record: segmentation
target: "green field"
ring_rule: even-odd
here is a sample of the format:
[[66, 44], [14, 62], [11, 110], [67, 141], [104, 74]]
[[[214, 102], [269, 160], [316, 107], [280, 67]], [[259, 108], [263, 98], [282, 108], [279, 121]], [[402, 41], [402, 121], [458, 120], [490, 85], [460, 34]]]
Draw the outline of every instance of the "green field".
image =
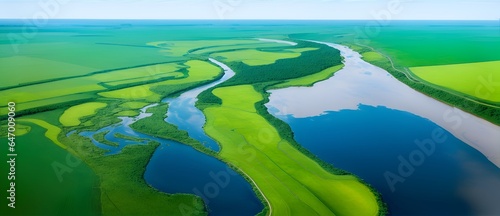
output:
[[63, 126], [76, 126], [80, 125], [80, 118], [81, 118], [93, 115], [96, 113], [96, 110], [106, 107], [107, 105], [106, 103], [94, 102], [90, 102], [88, 103], [82, 104], [75, 106], [72, 107], [66, 110], [60, 118], [59, 120]]
[[[59, 146], [54, 144], [54, 134], [45, 128], [48, 125], [40, 126], [41, 120], [33, 121], [22, 121], [23, 125], [30, 127], [29, 133], [23, 135], [16, 138], [17, 145], [15, 150], [20, 153], [16, 159], [16, 210], [8, 208], [4, 204], [0, 207], [2, 214], [11, 215], [15, 214], [28, 215], [37, 215], [41, 213], [52, 215], [91, 215], [100, 214], [101, 210], [99, 186], [99, 179], [88, 166], [80, 161], [73, 155]], [[7, 177], [0, 180], [2, 191], [7, 191]], [[2, 172], [7, 173], [8, 166], [2, 166]]]
[[298, 49], [282, 49], [278, 52], [263, 51], [254, 49], [243, 50], [231, 51], [215, 52], [217, 53], [210, 55], [213, 57], [221, 60], [225, 62], [242, 62], [247, 65], [252, 66], [267, 65], [275, 63], [277, 60], [282, 59], [295, 58], [300, 56], [302, 52], [317, 50], [317, 48], [300, 48]]
[[[254, 104], [264, 99], [251, 85], [244, 85], [214, 89], [213, 93], [223, 101], [221, 106], [208, 107], [204, 111], [207, 117], [207, 122], [205, 128], [207, 134], [219, 141], [222, 146], [221, 157], [230, 163], [235, 165], [252, 178], [264, 195], [270, 201], [272, 215], [301, 215], [315, 213], [321, 215], [378, 215], [379, 210], [376, 198], [367, 187], [352, 176], [340, 176], [329, 173], [313, 160], [304, 155], [282, 138], [273, 126], [257, 113]], [[255, 153], [255, 158], [242, 157], [241, 148]]]
[[326, 69], [318, 73], [306, 76], [299, 78], [287, 80], [284, 82], [273, 86], [273, 88], [284, 88], [294, 86], [311, 86], [315, 83], [330, 78], [336, 72], [342, 69], [344, 65], [337, 65], [339, 66], [334, 66]]
[[[123, 116], [136, 117], [141, 108], [155, 103], [159, 104], [146, 111], [153, 114], [130, 125], [135, 131], [179, 142], [190, 146], [227, 164], [247, 179], [265, 206], [264, 215], [383, 215], [388, 213], [380, 193], [347, 170], [341, 170], [323, 161], [296, 142], [290, 126], [271, 115], [264, 105], [269, 99], [268, 90], [298, 86], [308, 86], [331, 77], [343, 67], [340, 52], [328, 46], [307, 41], [314, 40], [344, 44], [361, 53], [365, 60], [386, 70], [402, 82], [418, 91], [494, 123], [500, 125], [500, 87], [498, 78], [500, 65], [500, 40], [496, 24], [453, 25], [445, 23], [438, 26], [399, 22], [381, 28], [380, 33], [374, 36], [364, 35], [354, 29], [363, 27], [364, 22], [340, 23], [330, 22], [264, 25], [253, 21], [248, 24], [221, 23], [205, 25], [192, 24], [158, 25], [125, 24], [50, 26], [40, 28], [37, 36], [18, 46], [16, 53], [6, 35], [10, 33], [24, 33], [21, 26], [0, 26], [0, 137], [6, 138], [6, 103], [16, 101], [18, 166], [18, 213], [31, 216], [42, 212], [49, 215], [184, 215], [179, 206], [187, 206], [194, 215], [207, 215], [206, 203], [195, 194], [166, 194], [155, 189], [146, 183], [143, 176], [148, 163], [159, 144], [123, 134], [114, 135], [135, 143], [112, 155], [93, 144], [90, 139], [77, 135], [83, 131], [93, 131], [118, 123]], [[236, 72], [234, 77], [200, 94], [196, 105], [206, 116], [205, 132], [222, 146], [220, 153], [208, 149], [186, 132], [164, 121], [168, 104], [160, 102], [163, 98], [175, 97], [186, 91], [214, 81], [223, 76], [223, 70], [207, 58], [218, 59]], [[119, 145], [104, 138], [109, 131], [94, 134], [94, 139], [110, 146]], [[296, 46], [259, 40], [255, 38], [269, 38], [296, 42]], [[54, 165], [66, 171], [61, 182]], [[78, 166], [67, 162], [69, 156], [80, 159]], [[2, 178], [0, 189], [5, 191], [6, 179]], [[0, 208], [6, 215], [15, 214], [4, 208]]]
[[500, 76], [500, 61], [493, 61], [491, 62], [485, 62], [462, 64], [415, 67], [409, 69], [420, 78], [428, 82], [466, 94], [470, 96], [498, 103], [500, 100], [500, 79], [497, 78]]

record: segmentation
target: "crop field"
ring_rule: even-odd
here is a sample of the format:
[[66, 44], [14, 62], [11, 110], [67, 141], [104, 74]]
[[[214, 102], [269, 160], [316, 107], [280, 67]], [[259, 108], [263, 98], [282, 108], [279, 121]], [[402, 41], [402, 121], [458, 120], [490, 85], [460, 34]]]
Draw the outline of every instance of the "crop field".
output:
[[500, 61], [494, 61], [490, 62], [486, 62], [462, 64], [419, 67], [410, 68], [412, 72], [425, 81], [457, 91], [466, 94], [470, 96], [479, 98], [493, 102], [500, 103], [500, 84], [499, 86], [500, 80], [496, 78], [500, 76]]

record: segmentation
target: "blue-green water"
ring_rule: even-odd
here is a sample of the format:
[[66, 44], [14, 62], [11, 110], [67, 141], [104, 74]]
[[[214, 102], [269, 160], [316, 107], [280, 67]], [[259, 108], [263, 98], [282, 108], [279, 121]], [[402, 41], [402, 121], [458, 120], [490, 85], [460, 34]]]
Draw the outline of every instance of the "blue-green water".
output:
[[[394, 215], [474, 215], [483, 214], [496, 215], [500, 214], [497, 201], [500, 200], [500, 170], [479, 152], [430, 121], [409, 113], [390, 109], [383, 107], [374, 107], [361, 105], [359, 110], [345, 110], [337, 112], [328, 112], [324, 115], [306, 118], [295, 118], [291, 116], [278, 116], [289, 124], [294, 132], [296, 140], [303, 146], [321, 158], [337, 167], [354, 173], [371, 185], [383, 195], [384, 201], [388, 204], [390, 212]], [[430, 154], [426, 154], [416, 143], [433, 142], [436, 149]], [[439, 139], [433, 139], [433, 134]], [[398, 171], [400, 165], [402, 172]], [[390, 177], [388, 182], [386, 175]]]
[[[158, 138], [133, 131], [129, 126], [135, 120], [128, 118], [122, 118], [124, 122], [104, 128], [94, 132], [83, 132], [79, 134], [89, 138], [99, 147], [110, 151], [106, 154], [119, 154], [124, 147], [133, 144], [144, 144], [150, 141], [155, 141], [162, 144], [155, 152], [147, 166], [144, 176], [147, 183], [158, 190], [171, 194], [181, 193], [194, 194], [200, 196], [205, 202], [208, 208], [210, 215], [254, 215], [260, 212], [264, 207], [255, 194], [249, 183], [244, 178], [229, 167], [224, 163], [189, 146], [174, 141]], [[93, 134], [97, 133], [103, 131], [110, 131], [105, 137], [107, 140], [118, 143], [118, 147], [109, 146], [98, 142], [92, 138]], [[139, 142], [121, 139], [114, 136], [117, 133], [144, 139], [144, 142]]]
[[[197, 195], [203, 199], [208, 209], [210, 215], [256, 215], [265, 207], [256, 196], [250, 184], [241, 176], [224, 163], [189, 146], [174, 141], [159, 138], [136, 132], [128, 126], [139, 120], [151, 116], [146, 111], [148, 107], [156, 106], [156, 103], [142, 109], [140, 114], [137, 118], [122, 117], [122, 122], [101, 129], [95, 132], [81, 132], [80, 135], [90, 138], [96, 146], [108, 150], [108, 154], [119, 154], [124, 147], [133, 144], [145, 144], [150, 141], [156, 141], [162, 145], [155, 151], [146, 168], [144, 178], [149, 185], [163, 192], [171, 194], [184, 193]], [[219, 151], [218, 144], [205, 134], [202, 128], [205, 122], [205, 118], [202, 112], [195, 107], [196, 97], [201, 92], [234, 76], [234, 72], [224, 64], [211, 59], [211, 61], [224, 69], [225, 74], [221, 79], [188, 91], [176, 98], [168, 98], [164, 100], [169, 106], [167, 121], [188, 132], [191, 137], [199, 141], [212, 150]], [[120, 146], [111, 146], [100, 143], [93, 138], [94, 133], [109, 131], [105, 138], [112, 142], [118, 143]], [[141, 142], [131, 141], [115, 137], [116, 133], [123, 134], [145, 140]]]

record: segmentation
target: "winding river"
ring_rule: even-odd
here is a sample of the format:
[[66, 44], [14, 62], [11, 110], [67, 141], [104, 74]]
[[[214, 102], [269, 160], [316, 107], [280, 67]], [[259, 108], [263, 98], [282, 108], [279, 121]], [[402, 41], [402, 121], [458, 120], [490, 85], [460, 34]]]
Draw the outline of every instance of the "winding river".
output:
[[202, 92], [219, 84], [233, 77], [235, 74], [229, 67], [220, 62], [213, 59], [209, 59], [212, 63], [216, 64], [224, 70], [224, 75], [221, 79], [206, 85], [201, 86], [186, 92], [175, 98], [167, 98], [162, 101], [169, 104], [166, 121], [176, 126], [180, 129], [188, 132], [189, 136], [203, 143], [207, 147], [215, 151], [219, 151], [219, 146], [214, 140], [206, 135], [203, 129], [206, 120], [202, 111], [195, 107], [195, 104], [197, 100], [197, 96]]
[[[95, 145], [108, 151], [107, 155], [118, 154], [126, 145], [137, 144], [145, 144], [152, 140], [161, 143], [151, 158], [144, 175], [146, 182], [158, 190], [171, 194], [181, 193], [194, 194], [200, 196], [208, 207], [209, 215], [257, 215], [264, 207], [261, 202], [256, 196], [250, 184], [241, 176], [224, 163], [193, 148], [175, 141], [158, 138], [134, 131], [130, 125], [139, 120], [153, 115], [147, 112], [148, 108], [158, 105], [152, 104], [141, 109], [140, 115], [136, 117], [121, 117], [122, 122], [98, 130], [81, 132], [80, 135], [90, 138]], [[216, 151], [220, 150], [217, 143], [207, 136], [202, 129], [205, 119], [201, 111], [194, 107], [197, 95], [203, 91], [229, 79], [235, 74], [230, 68], [218, 61], [210, 59], [210, 61], [224, 69], [224, 75], [221, 79], [186, 92], [177, 98], [169, 98], [162, 100], [170, 104], [168, 112], [169, 117], [166, 121], [173, 123], [183, 130], [188, 131], [190, 136], [202, 142], [209, 148]], [[110, 131], [104, 138], [116, 143], [120, 146], [110, 146], [96, 141], [92, 135], [105, 131]], [[115, 137], [116, 133], [122, 134], [142, 139], [142, 141], [132, 141]]]
[[295, 87], [271, 91], [270, 101], [266, 105], [270, 113], [288, 123], [291, 127], [298, 142], [323, 160], [357, 175], [381, 192], [393, 215], [500, 215], [500, 208], [497, 202], [500, 198], [500, 127], [426, 96], [410, 88], [397, 80], [386, 71], [362, 60], [360, 55], [347, 47], [338, 44], [322, 43], [341, 51], [345, 67], [328, 80], [316, 83], [313, 87]]

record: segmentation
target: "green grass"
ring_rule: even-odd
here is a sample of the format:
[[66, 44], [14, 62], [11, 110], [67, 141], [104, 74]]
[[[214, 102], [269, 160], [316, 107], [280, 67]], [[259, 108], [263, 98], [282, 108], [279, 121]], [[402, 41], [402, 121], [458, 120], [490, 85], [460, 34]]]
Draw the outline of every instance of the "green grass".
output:
[[240, 40], [236, 39], [231, 40], [190, 40], [178, 41], [180, 40], [174, 41], [159, 41], [151, 42], [147, 43], [148, 45], [160, 48], [162, 49], [161, 53], [168, 56], [181, 56], [186, 54], [191, 51], [195, 51], [203, 47], [208, 47], [206, 48], [214, 47], [225, 46], [237, 44], [249, 44], [251, 45], [256, 44], [260, 44], [261, 42], [257, 40], [253, 40], [243, 39]]
[[154, 136], [172, 140], [182, 143], [197, 147], [202, 150], [202, 144], [190, 137], [186, 131], [181, 131], [175, 126], [164, 121], [166, 117], [165, 113], [168, 109], [168, 104], [161, 104], [150, 108], [146, 111], [154, 114], [150, 117], [142, 119], [130, 125], [130, 127], [137, 131]]
[[[99, 185], [99, 179], [85, 163], [80, 163], [69, 153], [63, 149], [55, 145], [52, 140], [46, 137], [47, 130], [39, 125], [28, 122], [21, 123], [32, 128], [28, 133], [22, 136], [16, 137], [16, 150], [18, 154], [16, 161], [16, 209], [7, 208], [6, 200], [0, 207], [0, 212], [4, 215], [38, 215], [42, 214], [53, 215], [99, 215], [101, 211]], [[7, 176], [0, 179], [0, 188], [6, 196]], [[2, 173], [8, 174], [8, 166], [1, 165]], [[2, 149], [2, 160], [7, 161], [5, 156], [7, 148]]]
[[140, 109], [148, 105], [149, 105], [149, 103], [139, 102], [126, 102], [120, 105], [120, 106], [125, 108], [132, 109]]
[[147, 145], [131, 145], [124, 148], [120, 154], [108, 156], [104, 156], [104, 151], [98, 148], [88, 140], [74, 134], [67, 138], [63, 138], [72, 149], [78, 149], [79, 155], [95, 172], [101, 180], [100, 186], [101, 192], [102, 215], [122, 215], [125, 213], [129, 215], [181, 215], [182, 211], [178, 206], [183, 205], [189, 206], [194, 211], [192, 215], [205, 215], [203, 201], [195, 196], [182, 194], [170, 195], [155, 190], [146, 183], [143, 177], [144, 172], [150, 158], [159, 144], [151, 143]]
[[104, 137], [111, 131], [102, 131], [104, 132], [95, 133], [93, 136], [93, 138], [98, 142], [107, 145], [115, 147], [118, 147], [119, 145], [119, 143], [109, 141]]
[[379, 53], [374, 51], [368, 51], [370, 52], [366, 52], [362, 53], [362, 58], [366, 61], [380, 61], [384, 59], [385, 59], [385, 57]]
[[226, 52], [221, 52], [210, 55], [217, 59], [222, 60], [225, 62], [235, 62], [233, 61], [242, 62], [245, 64], [250, 66], [267, 65], [275, 63], [276, 61], [280, 59], [295, 58], [300, 56], [300, 53], [292, 52], [266, 52], [253, 49], [247, 50], [242, 50]]
[[493, 61], [491, 62], [483, 62], [463, 64], [446, 65], [442, 65], [410, 68], [411, 71], [420, 78], [428, 82], [466, 94], [470, 96], [494, 102], [500, 102], [500, 85], [494, 83], [500, 83], [499, 75], [500, 77], [500, 61]]
[[297, 87], [298, 86], [311, 86], [317, 82], [319, 82], [327, 79], [334, 75], [334, 73], [342, 69], [344, 65], [338, 65], [326, 69], [322, 71], [315, 74], [310, 75], [294, 79], [287, 80], [284, 82], [273, 86], [272, 88], [276, 88], [277, 89], [281, 88], [285, 88], [293, 86]]
[[133, 141], [140, 142], [144, 141], [145, 139], [134, 137], [118, 133], [116, 133], [113, 135], [117, 138], [119, 138]]
[[9, 73], [16, 74], [8, 79], [2, 79], [0, 82], [0, 88], [16, 86], [20, 84], [40, 81], [45, 80], [49, 80], [57, 78], [61, 78], [78, 75], [83, 75], [95, 70], [96, 69], [69, 63], [25, 56], [13, 56], [9, 57], [0, 58], [0, 71], [9, 71]]
[[[383, 59], [375, 60], [371, 60], [368, 62], [387, 71], [398, 80], [412, 88], [429, 96], [450, 105], [475, 115], [497, 125], [500, 125], [500, 109], [487, 105], [493, 103], [490, 101], [485, 101], [481, 99], [485, 104], [475, 102], [467, 99], [468, 95], [458, 92], [458, 94], [452, 94], [445, 88], [432, 86], [425, 82], [421, 82], [421, 79], [417, 78], [417, 80], [409, 79], [405, 74], [400, 71], [404, 69], [397, 69], [393, 68], [388, 58], [384, 57]], [[370, 49], [354, 45], [353, 48], [358, 52], [364, 53], [365, 52], [370, 52]], [[482, 90], [481, 94], [489, 95], [487, 94], [489, 93]], [[497, 95], [496, 92], [490, 92], [490, 95]], [[473, 81], [470, 83], [478, 83], [477, 81]]]
[[79, 78], [75, 79], [70, 79], [51, 82], [20, 87], [1, 91], [2, 93], [0, 96], [0, 104], [5, 104], [10, 101], [14, 101], [17, 103], [23, 103], [31, 101], [36, 101], [45, 99], [49, 99], [62, 96], [90, 92], [106, 90], [107, 89], [97, 84], [96, 81], [88, 78]]
[[73, 126], [77, 126], [81, 124], [80, 120], [81, 118], [93, 115], [96, 113], [96, 110], [101, 109], [107, 106], [107, 104], [106, 103], [98, 102], [90, 102], [88, 103], [82, 104], [74, 106], [66, 110], [61, 116], [59, 120], [63, 126], [69, 127]]
[[67, 148], [65, 144], [61, 143], [58, 138], [58, 136], [61, 132], [61, 129], [45, 121], [38, 119], [37, 119], [24, 118], [16, 120], [19, 122], [26, 123], [32, 123], [44, 128], [45, 130], [46, 128], [45, 137], [52, 141], [52, 143], [62, 148], [62, 149], [66, 149]]
[[192, 83], [205, 82], [209, 80], [214, 80], [222, 74], [222, 70], [216, 66], [212, 64], [205, 61], [195, 60], [191, 60], [186, 62], [188, 77], [180, 79], [169, 80], [156, 83], [137, 86], [107, 92], [99, 93], [99, 95], [104, 97], [113, 98], [132, 100], [144, 100], [152, 102], [157, 102], [167, 95], [160, 95], [150, 89], [159, 88], [163, 86], [184, 85], [182, 84]]
[[[27, 125], [20, 124], [16, 124], [15, 129], [16, 127], [14, 134], [16, 137], [24, 135], [30, 132], [31, 131], [31, 127]], [[8, 137], [8, 127], [5, 122], [1, 127], [0, 125], [0, 137]]]
[[[206, 215], [203, 201], [194, 195], [180, 194], [171, 195], [160, 192], [148, 185], [144, 180], [143, 175], [147, 165], [155, 150], [159, 145], [155, 143], [151, 143], [147, 145], [134, 145], [125, 147], [119, 154], [109, 156], [105, 156], [106, 151], [95, 146], [90, 139], [80, 136], [76, 132], [68, 137], [65, 134], [76, 128], [66, 128], [59, 135], [59, 140], [67, 145], [67, 150], [73, 152], [87, 164], [91, 167], [100, 180], [100, 195], [103, 215], [121, 215], [125, 214], [134, 215], [181, 215], [182, 211], [178, 206], [186, 206], [190, 209], [194, 210], [193, 215]], [[85, 130], [96, 130], [120, 121], [113, 113], [113, 110], [119, 109], [124, 101], [117, 100], [115, 101], [109, 101], [107, 106], [98, 110], [96, 114], [86, 118], [85, 123], [89, 123], [88, 126], [80, 126], [78, 131]], [[104, 134], [98, 134], [97, 139], [104, 139]]]
[[133, 110], [127, 110], [125, 111], [121, 111], [115, 114], [115, 115], [125, 117], [134, 117], [140, 114], [138, 113], [140, 112]]
[[[281, 137], [278, 131], [264, 118], [256, 112], [255, 103], [263, 100], [263, 96], [250, 85], [216, 88], [213, 93], [223, 101], [221, 105], [213, 105], [203, 110], [207, 118], [205, 129], [208, 135], [216, 139], [223, 146], [219, 156], [226, 161], [237, 166], [252, 178], [271, 204], [271, 210], [273, 215], [309, 215], [315, 213], [322, 215], [378, 215], [379, 209], [376, 197], [366, 185], [362, 184], [355, 176], [341, 175], [335, 175], [327, 171], [312, 159], [306, 156]], [[255, 156], [250, 158], [246, 155], [250, 153]], [[242, 147], [245, 151], [241, 151]]]
[[259, 43], [241, 44], [237, 44], [218, 46], [201, 47], [191, 51], [192, 54], [208, 54], [222, 52], [234, 50], [249, 49], [273, 48], [280, 47], [289, 47], [292, 45], [274, 43], [266, 42], [261, 42]]

